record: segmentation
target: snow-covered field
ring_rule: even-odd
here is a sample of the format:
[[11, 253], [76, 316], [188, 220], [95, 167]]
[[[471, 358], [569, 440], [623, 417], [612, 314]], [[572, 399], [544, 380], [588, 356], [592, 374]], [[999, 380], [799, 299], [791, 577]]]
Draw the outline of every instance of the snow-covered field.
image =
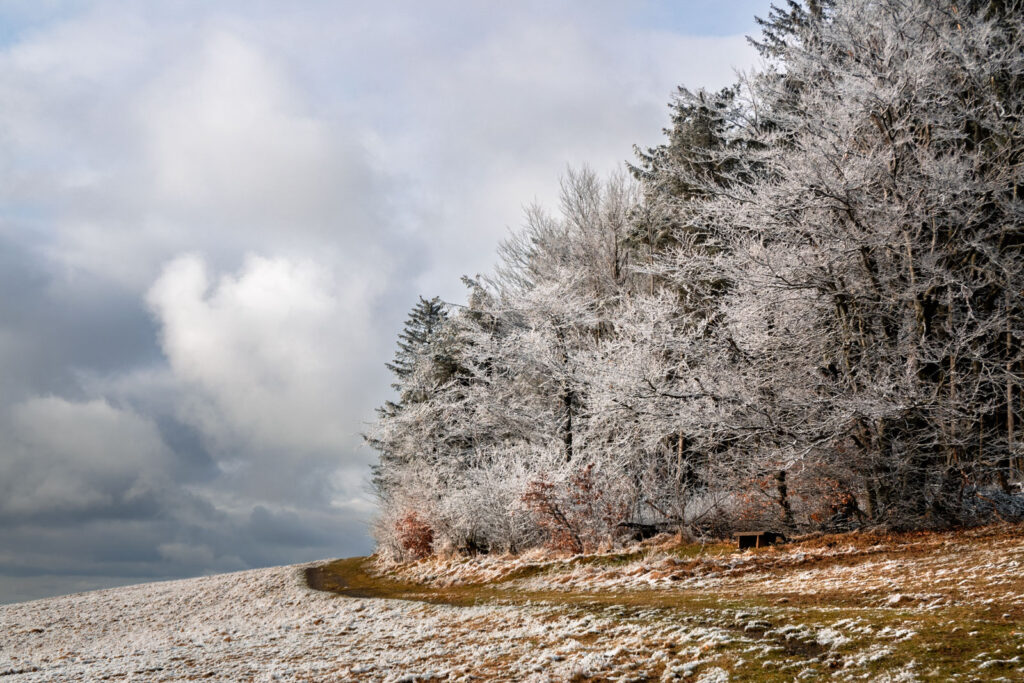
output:
[[[627, 657], [628, 653], [653, 655], [659, 663], [665, 655], [642, 646], [642, 631], [614, 620], [547, 606], [451, 607], [396, 600], [352, 599], [310, 590], [305, 585], [301, 565], [119, 588], [0, 607], [0, 676], [4, 681], [183, 680], [207, 679], [224, 681], [325, 680], [565, 680], [581, 675], [635, 671], [647, 657]], [[701, 629], [694, 643], [694, 656], [704, 640], [724, 637], [713, 630]], [[711, 667], [700, 678], [706, 681], [725, 680], [724, 671]]]
[[572, 633], [592, 630], [589, 620], [561, 617], [549, 608], [478, 607], [460, 608], [391, 600], [354, 599], [313, 591], [305, 586], [302, 566], [267, 569], [113, 589], [0, 607], [0, 679], [5, 681], [182, 680], [207, 678], [221, 681], [322, 680], [415, 680], [466, 678], [472, 674], [491, 678], [539, 673], [521, 670], [539, 668], [558, 677], [586, 665], [584, 656], [560, 657], [555, 651], [574, 652]]
[[585, 627], [542, 608], [482, 607], [458, 608], [401, 601], [351, 599], [310, 590], [305, 586], [302, 567], [285, 567], [113, 589], [0, 607], [0, 677], [5, 681], [125, 680], [175, 680], [208, 678], [216, 680], [414, 680], [459, 678], [471, 674], [499, 677], [508, 660], [521, 660], [528, 640], [530, 655], [558, 674], [556, 649], [573, 650], [565, 635]]
[[834, 543], [685, 559], [659, 549], [622, 563], [592, 558], [554, 562], [542, 572], [496, 579], [499, 563], [522, 570], [521, 560], [477, 559], [419, 563], [406, 572], [430, 572], [434, 586], [462, 584], [449, 592], [424, 585], [422, 597], [463, 603], [479, 589], [481, 603], [469, 606], [341, 596], [307, 589], [302, 565], [105, 590], [0, 607], [0, 681], [185, 680], [257, 681], [592, 680], [784, 681], [827, 677], [843, 680], [1024, 680], [1024, 541], [1017, 526], [977, 535], [924, 536], [921, 540], [841, 546]]

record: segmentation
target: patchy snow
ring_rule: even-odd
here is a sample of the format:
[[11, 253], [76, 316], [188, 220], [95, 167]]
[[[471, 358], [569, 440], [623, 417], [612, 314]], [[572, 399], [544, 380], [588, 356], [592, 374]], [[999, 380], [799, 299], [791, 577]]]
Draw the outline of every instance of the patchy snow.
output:
[[726, 683], [730, 679], [729, 675], [725, 670], [716, 667], [708, 670], [697, 679], [697, 683]]
[[816, 633], [816, 642], [821, 645], [834, 648], [844, 645], [852, 641], [850, 638], [843, 635], [834, 628], [823, 628]]

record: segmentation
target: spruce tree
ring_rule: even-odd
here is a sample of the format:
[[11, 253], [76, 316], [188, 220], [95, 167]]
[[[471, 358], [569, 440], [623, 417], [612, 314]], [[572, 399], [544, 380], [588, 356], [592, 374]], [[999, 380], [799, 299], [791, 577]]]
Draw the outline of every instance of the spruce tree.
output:
[[428, 300], [421, 296], [411, 311], [403, 329], [398, 338], [397, 348], [393, 361], [385, 365], [395, 376], [397, 381], [391, 385], [398, 391], [402, 393], [404, 381], [414, 373], [418, 361], [429, 353], [430, 343], [448, 316], [444, 304], [438, 296]]
[[[430, 393], [424, 383], [417, 380], [418, 373], [426, 368], [428, 364], [446, 366], [445, 354], [438, 352], [436, 342], [441, 329], [448, 317], [444, 303], [436, 296], [428, 300], [421, 296], [411, 311], [398, 337], [397, 348], [392, 362], [386, 363], [386, 367], [393, 373], [395, 380], [392, 385], [398, 395], [397, 400], [389, 400], [377, 409], [378, 420], [374, 430], [364, 436], [365, 441], [379, 453], [380, 463], [373, 468], [374, 485], [380, 495], [386, 495], [386, 486], [382, 477], [382, 472], [389, 462], [407, 460], [411, 454], [398, 452], [401, 448], [390, 438], [382, 436], [388, 432], [379, 427], [396, 421], [410, 405], [422, 402], [428, 398]], [[437, 372], [427, 372], [429, 376]]]

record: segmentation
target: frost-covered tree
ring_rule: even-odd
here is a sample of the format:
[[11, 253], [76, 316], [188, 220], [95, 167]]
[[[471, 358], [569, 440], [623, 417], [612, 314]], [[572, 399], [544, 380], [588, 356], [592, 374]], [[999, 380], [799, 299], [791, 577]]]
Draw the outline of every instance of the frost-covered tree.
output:
[[914, 527], [972, 522], [996, 513], [1024, 516], [1024, 505], [1012, 494], [1024, 471], [1020, 424], [1024, 401], [1024, 212], [1019, 194], [1024, 150], [1024, 45], [1021, 4], [1013, 0], [818, 0], [802, 4], [792, 0], [761, 22], [764, 69], [717, 93], [679, 89], [665, 144], [638, 153], [632, 183], [619, 176], [603, 182], [588, 170], [567, 173], [558, 212], [529, 208], [524, 226], [501, 245], [495, 274], [468, 280], [469, 301], [424, 335], [406, 334], [394, 363], [400, 400], [383, 409], [369, 436], [382, 453], [377, 478], [384, 497], [378, 537], [402, 553], [402, 530], [417, 529], [438, 548], [516, 550], [543, 542], [574, 552], [612, 541], [620, 521], [720, 534], [740, 524], [770, 524], [789, 530], [877, 524]]
[[860, 500], [867, 518], [899, 524], [954, 523], [975, 513], [979, 486], [1005, 480], [1018, 447], [1012, 438], [1020, 389], [1020, 298], [1024, 279], [1019, 198], [1024, 51], [1017, 21], [965, 11], [953, 3], [907, 0], [836, 3], [821, 19], [794, 27], [791, 41], [774, 43], [780, 64], [753, 82], [753, 98], [762, 113], [758, 126], [746, 133], [762, 141], [749, 162], [753, 172], [701, 206], [701, 214], [730, 244], [718, 265], [734, 285], [722, 308], [729, 337], [742, 361], [736, 367], [747, 391], [747, 443], [786, 471], [834, 478], [846, 502]]
[[389, 468], [396, 463], [416, 461], [423, 458], [421, 435], [412, 425], [423, 425], [430, 420], [421, 418], [422, 407], [439, 387], [444, 385], [456, 371], [451, 355], [442, 343], [441, 331], [448, 316], [445, 306], [438, 297], [427, 299], [421, 297], [411, 311], [399, 336], [394, 360], [386, 365], [396, 380], [392, 385], [398, 400], [388, 400], [378, 410], [378, 420], [365, 437], [368, 444], [379, 452], [380, 462], [374, 469], [374, 484], [379, 495], [386, 496], [389, 487], [387, 481]]
[[[503, 526], [493, 522], [493, 496], [480, 496], [480, 482], [495, 481], [495, 471], [507, 472], [509, 459], [521, 463], [519, 471], [532, 473], [519, 483], [558, 482], [559, 487], [588, 465], [592, 479], [613, 468], [594, 464], [606, 451], [587, 447], [590, 393], [588, 363], [594, 359], [593, 348], [614, 331], [615, 310], [632, 278], [624, 242], [635, 200], [635, 186], [620, 175], [602, 183], [590, 170], [569, 171], [564, 179], [560, 212], [555, 217], [536, 207], [528, 210], [526, 224], [500, 247], [501, 264], [493, 277], [466, 281], [470, 288], [469, 302], [446, 322], [437, 342], [452, 350], [451, 363], [459, 370], [445, 383], [431, 385], [428, 397], [393, 419], [382, 414], [372, 433], [379, 442], [411, 444], [415, 440], [419, 453], [436, 450], [438, 455], [416, 460], [430, 463], [432, 485], [445, 500], [456, 496], [474, 511], [456, 523], [450, 504], [435, 505], [432, 519], [438, 530], [437, 542], [456, 546], [508, 547], [522, 543], [520, 537], [493, 536]], [[381, 476], [404, 469], [398, 461], [385, 465], [382, 457]], [[521, 509], [523, 489], [512, 498]], [[504, 513], [513, 517], [519, 513], [508, 508]]]
[[394, 360], [385, 366], [395, 375], [396, 381], [392, 386], [400, 395], [403, 401], [412, 399], [401, 394], [409, 390], [404, 381], [412, 377], [422, 359], [431, 354], [431, 346], [442, 325], [447, 318], [446, 307], [438, 296], [428, 300], [421, 297], [410, 313], [402, 331], [399, 335]]

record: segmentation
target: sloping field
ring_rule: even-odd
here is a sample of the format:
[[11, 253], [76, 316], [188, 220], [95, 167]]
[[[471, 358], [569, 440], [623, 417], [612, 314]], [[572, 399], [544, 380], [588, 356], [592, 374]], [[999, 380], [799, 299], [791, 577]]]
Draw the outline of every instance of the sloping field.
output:
[[484, 557], [425, 561], [380, 572], [370, 561], [356, 558], [308, 567], [287, 567], [117, 589], [0, 607], [0, 681], [103, 680], [677, 680], [793, 680], [829, 677], [841, 680], [1024, 680], [1024, 527], [1004, 525], [965, 532], [941, 534], [832, 536], [781, 547], [739, 553], [726, 546], [642, 548], [631, 553], [557, 559]]

